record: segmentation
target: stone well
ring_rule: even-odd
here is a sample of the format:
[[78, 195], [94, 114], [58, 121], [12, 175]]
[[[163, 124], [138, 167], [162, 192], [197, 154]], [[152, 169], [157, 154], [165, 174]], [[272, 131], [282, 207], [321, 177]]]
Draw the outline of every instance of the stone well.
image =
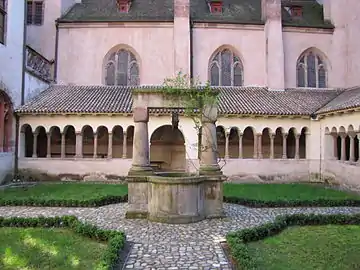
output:
[[135, 196], [129, 197], [129, 209], [126, 214], [127, 218], [147, 218], [152, 221], [156, 222], [171, 223], [188, 223], [197, 222], [207, 218], [216, 218], [223, 217], [223, 190], [222, 186], [223, 178], [220, 176], [199, 176], [176, 173], [164, 173], [146, 177], [142, 179], [142, 183], [139, 183], [139, 178], [129, 179], [129, 193], [136, 194]]

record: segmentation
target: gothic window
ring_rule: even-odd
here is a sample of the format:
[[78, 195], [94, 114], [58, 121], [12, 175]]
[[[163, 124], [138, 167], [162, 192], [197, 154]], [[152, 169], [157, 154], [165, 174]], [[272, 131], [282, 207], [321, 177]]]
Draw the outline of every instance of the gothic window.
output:
[[1, 44], [5, 44], [5, 40], [6, 30], [5, 32], [6, 26], [6, 14], [7, 16], [6, 7], [6, 0], [0, 0], [0, 42]]
[[302, 55], [299, 59], [297, 63], [297, 87], [323, 88], [327, 88], [327, 73], [325, 64], [320, 56], [316, 53], [312, 51], [308, 51]]
[[228, 49], [225, 49], [215, 54], [215, 55], [211, 60], [209, 69], [210, 77], [210, 82], [212, 86], [243, 86], [243, 67], [240, 58], [233, 53], [233, 52]]
[[132, 86], [139, 85], [139, 68], [138, 63], [133, 53], [124, 49], [120, 49], [118, 52], [112, 53], [108, 59], [106, 66], [105, 75], [105, 81], [106, 85], [111, 85]]

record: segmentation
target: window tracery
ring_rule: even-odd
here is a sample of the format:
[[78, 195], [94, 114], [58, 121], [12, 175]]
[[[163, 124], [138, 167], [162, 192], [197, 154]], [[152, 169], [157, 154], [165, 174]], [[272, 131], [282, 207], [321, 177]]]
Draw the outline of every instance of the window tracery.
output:
[[228, 49], [224, 49], [215, 54], [210, 63], [209, 72], [210, 82], [212, 86], [243, 86], [243, 66], [241, 61], [239, 57], [232, 52], [232, 51]]
[[124, 49], [120, 49], [120, 50], [111, 54], [107, 61], [105, 69], [105, 81], [106, 85], [134, 86], [139, 85], [139, 68], [137, 60], [134, 54], [129, 51]]
[[323, 88], [327, 88], [327, 73], [326, 66], [323, 60], [320, 55], [313, 51], [309, 51], [301, 55], [297, 63], [297, 87]]

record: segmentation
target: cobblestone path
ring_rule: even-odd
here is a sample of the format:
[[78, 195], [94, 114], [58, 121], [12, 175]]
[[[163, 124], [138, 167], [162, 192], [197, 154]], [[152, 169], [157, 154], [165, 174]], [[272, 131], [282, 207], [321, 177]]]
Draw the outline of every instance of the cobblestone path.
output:
[[219, 243], [224, 240], [225, 236], [228, 232], [265, 223], [273, 220], [276, 216], [286, 214], [305, 213], [328, 214], [340, 213], [347, 214], [360, 213], [360, 208], [343, 207], [329, 208], [248, 208], [240, 205], [224, 204], [227, 218], [219, 220], [214, 219], [186, 225], [174, 225], [155, 223], [144, 220], [124, 220], [127, 204], [115, 204], [96, 208], [26, 207], [0, 207], [0, 216], [8, 217], [17, 216], [23, 217], [73, 215], [77, 216], [80, 220], [89, 222], [103, 228], [120, 230], [125, 231], [128, 241], [133, 243], [130, 253], [123, 269], [224, 269], [231, 269]]

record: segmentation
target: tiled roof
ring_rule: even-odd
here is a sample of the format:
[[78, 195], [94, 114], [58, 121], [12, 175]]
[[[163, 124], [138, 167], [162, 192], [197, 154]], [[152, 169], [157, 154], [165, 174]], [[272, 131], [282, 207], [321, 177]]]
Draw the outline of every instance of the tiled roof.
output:
[[[268, 115], [310, 115], [318, 110], [341, 93], [341, 90], [291, 89], [283, 91], [270, 91], [266, 88], [258, 87], [219, 87], [220, 94], [219, 99], [219, 114], [245, 114]], [[131, 113], [132, 103], [132, 88], [128, 87], [114, 86], [89, 86], [67, 85], [54, 85], [49, 88], [24, 105], [19, 107], [16, 112], [21, 114], [66, 113]], [[170, 110], [162, 108], [150, 110], [153, 113], [164, 113]], [[149, 86], [145, 87], [140, 88], [147, 88], [151, 89], [160, 87]]]
[[358, 87], [354, 88], [348, 89], [339, 95], [317, 111], [318, 114], [330, 112], [332, 112], [360, 107], [360, 87]]
[[[152, 21], [156, 22], [165, 21], [173, 21], [174, 17], [174, 13], [173, 0], [133, 0], [131, 6], [129, 13], [120, 13], [116, 4], [116, 0], [82, 0], [82, 3], [77, 3], [66, 13], [59, 19], [59, 22], [91, 22], [100, 21], [104, 22], [125, 21]], [[193, 22], [237, 23], [250, 24], [263, 24], [261, 17], [261, 0], [223, 0], [223, 12], [220, 14], [211, 14], [206, 0], [190, 0], [190, 15]], [[283, 19], [284, 25], [310, 26], [317, 27], [321, 27], [332, 26], [323, 21], [322, 6], [314, 0], [296, 0], [295, 2], [303, 6], [303, 18], [294, 20], [283, 7]], [[289, 5], [289, 0], [283, 0], [283, 5]]]

